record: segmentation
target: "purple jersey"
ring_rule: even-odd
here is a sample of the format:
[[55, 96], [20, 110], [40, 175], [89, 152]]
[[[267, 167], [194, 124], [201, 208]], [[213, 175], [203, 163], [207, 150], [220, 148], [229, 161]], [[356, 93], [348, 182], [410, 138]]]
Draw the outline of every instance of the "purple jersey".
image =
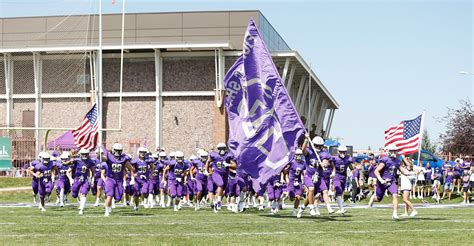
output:
[[335, 168], [336, 176], [336, 177], [341, 178], [345, 178], [347, 175], [347, 169], [351, 163], [352, 164], [354, 162], [352, 158], [348, 156], [346, 156], [342, 159], [338, 156], [336, 156], [331, 159], [331, 162], [333, 162]]
[[145, 176], [148, 181], [150, 177], [150, 165], [151, 161], [148, 159], [141, 160], [139, 159], [133, 159], [131, 162], [132, 165], [135, 169], [135, 173], [137, 174], [137, 178], [141, 180], [141, 176]]
[[325, 181], [328, 186], [330, 182], [330, 177], [332, 172], [331, 168], [329, 166], [325, 168], [320, 166], [318, 169], [319, 177], [320, 179]]
[[163, 170], [167, 165], [168, 161], [163, 161], [159, 160], [154, 163], [154, 167], [151, 174], [152, 178], [152, 180], [157, 181], [159, 181], [161, 174], [162, 176]]
[[390, 158], [385, 156], [381, 158], [380, 162], [385, 164], [380, 173], [383, 180], [394, 181], [396, 180], [397, 169], [398, 171], [401, 162], [402, 161], [397, 158]]
[[106, 164], [107, 162], [107, 177], [114, 179], [121, 182], [123, 181], [125, 165], [130, 159], [127, 155], [123, 154], [119, 157], [118, 158], [114, 156], [114, 155], [107, 151], [105, 151], [105, 152], [107, 159]]
[[171, 161], [170, 164], [169, 174], [168, 179], [173, 181], [182, 182], [184, 181], [184, 173], [188, 170], [189, 166], [188, 167], [187, 161], [182, 161], [184, 162], [179, 163], [175, 161]]
[[92, 159], [92, 160], [94, 164], [94, 171], [96, 180], [100, 178], [101, 178], [101, 171], [105, 169], [106, 169], [106, 164], [105, 162], [101, 162], [97, 159]]
[[[308, 153], [305, 158], [306, 160], [307, 165], [306, 168], [306, 176], [311, 176], [315, 174], [317, 170], [318, 166], [317, 164], [318, 162], [317, 156], [316, 156], [311, 147], [307, 147], [307, 153]], [[332, 157], [329, 152], [328, 152], [324, 150], [318, 152], [319, 158], [320, 156], [321, 161], [326, 160], [331, 160]]]
[[[25, 165], [27, 169], [31, 168], [33, 173], [35, 173], [39, 170], [36, 169], [36, 165], [37, 166], [41, 163], [37, 160], [35, 160], [30, 163], [26, 165]], [[32, 176], [32, 180], [36, 181], [38, 179], [34, 176]]]
[[84, 160], [80, 159], [74, 159], [71, 167], [73, 171], [73, 178], [77, 178], [82, 181], [86, 180], [89, 175], [89, 169], [94, 166], [94, 163], [89, 159]]
[[463, 170], [459, 164], [456, 164], [454, 167], [454, 175], [458, 177], [460, 176], [463, 171]]
[[216, 152], [211, 152], [210, 155], [210, 160], [212, 164], [213, 170], [213, 171], [218, 173], [222, 175], [226, 174], [230, 171], [229, 170], [224, 164], [225, 163], [230, 163], [231, 160], [234, 160], [234, 158], [232, 154], [228, 152], [227, 152], [222, 156]]
[[444, 162], [442, 166], [442, 170], [445, 171], [447, 171], [449, 167], [453, 167], [452, 166], [449, 162]]
[[193, 165], [196, 169], [196, 174], [195, 178], [201, 180], [206, 179], [207, 176], [205, 174], [206, 170], [205, 165], [201, 160], [194, 160], [192, 163]]
[[306, 167], [306, 164], [304, 160], [302, 158], [301, 162], [294, 160], [291, 163], [290, 161], [289, 178], [290, 182], [301, 182], [302, 179], [301, 178], [302, 174]]
[[438, 180], [439, 181], [441, 177], [441, 173], [439, 171], [437, 172], [435, 171], [432, 175], [432, 179], [434, 180]]
[[36, 171], [38, 171], [43, 174], [43, 177], [40, 179], [44, 182], [48, 182], [52, 180], [51, 178], [52, 174], [52, 169], [53, 169], [55, 165], [53, 161], [49, 161], [46, 165], [43, 163], [39, 163], [39, 164], [35, 166]]
[[68, 169], [69, 171], [70, 165], [65, 165], [60, 161], [56, 163], [56, 165], [58, 169], [58, 174], [59, 178], [58, 179], [62, 181], [68, 181], [67, 173]]

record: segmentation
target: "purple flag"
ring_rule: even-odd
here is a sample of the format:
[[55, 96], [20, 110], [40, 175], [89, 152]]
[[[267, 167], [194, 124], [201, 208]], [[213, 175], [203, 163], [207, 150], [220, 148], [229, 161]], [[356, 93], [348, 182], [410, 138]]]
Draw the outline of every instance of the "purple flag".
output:
[[243, 53], [237, 60], [226, 74], [224, 81], [227, 92], [225, 104], [228, 113], [229, 127], [229, 149], [235, 157], [240, 171], [254, 178], [253, 186], [254, 190], [259, 191], [271, 177], [278, 174], [293, 158], [299, 137], [304, 133], [304, 126], [282, 82], [277, 70], [261, 36], [253, 20], [251, 18], [243, 42]]

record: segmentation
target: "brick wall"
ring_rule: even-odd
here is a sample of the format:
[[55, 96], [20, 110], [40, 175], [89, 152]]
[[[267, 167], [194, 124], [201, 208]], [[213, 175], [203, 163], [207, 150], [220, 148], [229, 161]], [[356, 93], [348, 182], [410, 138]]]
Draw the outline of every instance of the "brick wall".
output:
[[214, 57], [202, 57], [180, 58], [165, 58], [163, 60], [163, 91], [212, 91], [215, 87], [215, 70]]
[[188, 156], [195, 153], [196, 147], [203, 148], [208, 148], [213, 142], [213, 121], [214, 117], [213, 112], [215, 105], [213, 97], [166, 97], [163, 101], [163, 119], [162, 123], [163, 145], [166, 148], [167, 152], [178, 150], [183, 151], [187, 157]]
[[[125, 151], [129, 153], [130, 149], [129, 142], [137, 142], [142, 145], [146, 140], [148, 148], [155, 149], [155, 97], [136, 97], [134, 98], [123, 98], [122, 107], [122, 131], [120, 132], [112, 131], [104, 133], [105, 142], [107, 143], [109, 148], [114, 142], [120, 142], [125, 147]], [[104, 98], [104, 109], [103, 113], [104, 121], [104, 128], [119, 128], [119, 98]]]
[[[155, 65], [154, 58], [134, 58], [132, 59], [124, 59], [123, 76], [123, 92], [129, 92], [156, 91], [155, 82]], [[103, 86], [104, 92], [119, 92], [120, 88], [119, 84], [120, 78], [120, 59], [114, 59], [110, 58], [108, 59], [104, 59], [103, 66], [103, 79], [104, 83]]]

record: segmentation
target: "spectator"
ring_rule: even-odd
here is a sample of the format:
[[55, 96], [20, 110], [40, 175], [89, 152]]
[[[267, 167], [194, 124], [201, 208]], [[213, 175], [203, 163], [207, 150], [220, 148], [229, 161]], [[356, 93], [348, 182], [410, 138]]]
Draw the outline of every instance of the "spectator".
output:
[[412, 181], [410, 181], [415, 179], [415, 173], [413, 170], [413, 160], [409, 158], [406, 158], [406, 161], [403, 162], [406, 169], [410, 174], [411, 175], [405, 175], [401, 172], [400, 179], [400, 189], [403, 193], [403, 200], [405, 204], [405, 212], [401, 216], [405, 217], [408, 216], [408, 213], [411, 208], [412, 212], [409, 216], [414, 216], [418, 213], [414, 207], [409, 198], [410, 193], [412, 190]]
[[361, 181], [361, 167], [362, 167], [360, 163], [356, 163], [355, 168], [353, 171], [352, 176], [352, 188], [351, 203], [355, 203], [356, 199], [356, 197], [359, 193], [363, 185], [363, 182], [359, 182]]
[[433, 199], [435, 199], [439, 204], [440, 196], [440, 188], [441, 184], [442, 174], [438, 166], [435, 170], [432, 174], [433, 185], [432, 187], [434, 195], [433, 194]]
[[432, 171], [433, 171], [429, 162], [427, 162], [425, 170], [425, 197], [429, 197], [431, 195], [432, 187], [432, 178], [431, 180], [432, 175]]
[[446, 175], [444, 187], [443, 195], [442, 199], [445, 199], [446, 193], [448, 193], [448, 200], [451, 200], [451, 198], [453, 187], [454, 173], [451, 166], [449, 166], [447, 170]]
[[422, 164], [421, 160], [418, 164], [419, 165], [415, 168], [414, 169], [416, 176], [416, 180], [417, 180], [416, 184], [418, 193], [418, 199], [423, 199], [423, 194], [425, 183], [425, 173], [426, 171]]
[[470, 183], [470, 171], [466, 169], [463, 171], [462, 182], [463, 202], [460, 204], [469, 204], [469, 198], [468, 194]]

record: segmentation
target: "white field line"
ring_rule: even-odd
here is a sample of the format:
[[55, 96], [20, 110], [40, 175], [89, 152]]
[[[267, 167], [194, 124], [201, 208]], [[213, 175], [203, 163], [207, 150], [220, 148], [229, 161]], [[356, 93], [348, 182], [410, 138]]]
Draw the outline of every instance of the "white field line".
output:
[[[188, 232], [178, 234], [174, 233], [125, 233], [121, 232], [116, 235], [112, 233], [108, 234], [108, 236], [118, 236], [125, 237], [140, 236], [144, 237], [149, 236], [153, 237], [162, 236], [170, 236], [174, 237], [178, 236], [183, 237], [211, 237], [234, 236], [262, 236], [269, 235], [267, 236], [284, 235], [293, 235], [324, 234], [330, 231], [307, 230], [309, 231], [296, 231], [292, 232], [286, 231], [257, 232], [218, 232], [186, 233]], [[461, 228], [457, 229], [443, 229], [442, 231], [433, 229], [422, 229], [400, 230], [353, 230], [335, 231], [331, 231], [330, 234], [360, 234], [391, 233], [389, 234], [398, 233], [404, 233], [408, 232], [413, 233], [431, 233], [436, 232], [438, 233], [443, 232], [470, 231], [474, 231], [474, 228]], [[23, 234], [9, 233], [1, 233], [0, 237], [52, 237], [56, 236], [67, 237], [81, 237], [85, 234], [76, 234], [72, 233], [66, 234], [50, 232], [51, 233], [27, 233]]]

